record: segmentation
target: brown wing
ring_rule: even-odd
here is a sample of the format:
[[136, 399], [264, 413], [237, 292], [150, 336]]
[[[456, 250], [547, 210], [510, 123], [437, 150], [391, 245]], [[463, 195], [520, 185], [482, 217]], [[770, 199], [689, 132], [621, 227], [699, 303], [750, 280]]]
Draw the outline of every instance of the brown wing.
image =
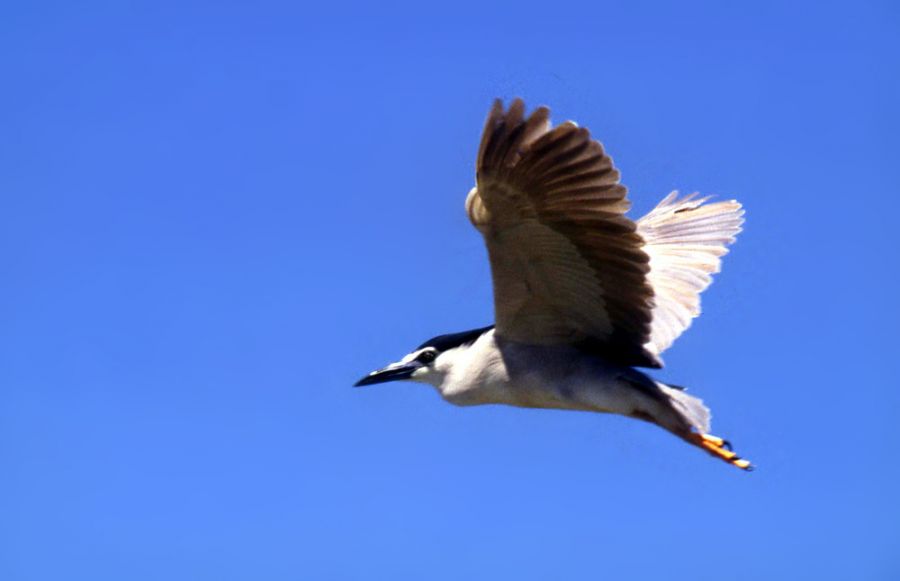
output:
[[540, 107], [526, 118], [523, 101], [516, 99], [507, 110], [496, 100], [485, 125], [477, 163], [477, 187], [471, 191], [465, 205], [471, 221], [485, 237], [493, 275], [497, 335], [516, 341], [539, 344], [569, 343], [587, 346], [624, 365], [661, 367], [659, 359], [643, 347], [649, 341], [653, 292], [647, 281], [649, 257], [641, 249], [643, 242], [634, 223], [623, 215], [629, 207], [625, 187], [619, 184], [619, 174], [599, 143], [591, 139], [589, 131], [569, 121], [551, 129], [548, 108]]

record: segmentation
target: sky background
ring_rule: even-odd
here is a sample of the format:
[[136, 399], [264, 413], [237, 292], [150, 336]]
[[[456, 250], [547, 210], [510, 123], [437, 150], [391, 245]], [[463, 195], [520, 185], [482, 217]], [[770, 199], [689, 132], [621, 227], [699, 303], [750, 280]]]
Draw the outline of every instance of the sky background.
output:
[[[728, 3], [451, 3], [149, 2], [6, 2], [0, 24], [0, 578], [6, 581], [382, 579], [900, 579], [898, 284], [900, 149], [900, 10], [893, 2]], [[738, 198], [748, 209], [745, 230], [704, 299], [704, 314], [666, 355], [667, 367], [654, 376], [688, 387], [714, 409], [714, 429], [760, 467], [749, 475], [708, 457], [653, 426], [616, 416], [496, 407], [459, 409], [443, 402], [431, 388], [402, 383], [353, 390], [352, 382], [435, 335], [489, 324], [494, 319], [484, 245], [463, 213], [483, 121], [493, 97], [515, 97], [591, 128], [617, 162], [639, 217], [672, 189]]]

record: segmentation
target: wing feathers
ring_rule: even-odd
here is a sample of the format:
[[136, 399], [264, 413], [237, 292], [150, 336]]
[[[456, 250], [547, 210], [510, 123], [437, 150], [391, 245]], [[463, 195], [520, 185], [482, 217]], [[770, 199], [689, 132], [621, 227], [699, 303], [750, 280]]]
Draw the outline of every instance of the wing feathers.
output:
[[477, 163], [477, 187], [465, 202], [470, 219], [484, 235], [490, 255], [494, 284], [498, 335], [527, 342], [577, 342], [597, 348], [626, 365], [661, 366], [657, 355], [667, 348], [700, 312], [699, 294], [707, 287], [743, 222], [741, 205], [734, 201], [709, 204], [694, 194], [680, 198], [673, 192], [636, 224], [623, 215], [630, 207], [613, 162], [586, 129], [568, 121], [551, 128], [548, 109], [542, 106], [526, 116], [524, 103], [517, 98], [506, 111], [499, 100], [494, 103], [485, 125]]
[[618, 355], [622, 364], [659, 366], [658, 360], [643, 347], [650, 337], [653, 292], [647, 281], [650, 257], [642, 250], [643, 240], [636, 232], [636, 225], [622, 214], [629, 208], [619, 174], [599, 143], [592, 140], [589, 131], [569, 121], [551, 129], [548, 109], [541, 107], [525, 118], [523, 101], [515, 99], [506, 112], [499, 101], [495, 103], [486, 122], [477, 165], [478, 186], [467, 201], [467, 210], [474, 224], [484, 234], [491, 259], [498, 335], [527, 342], [586, 342]]
[[666, 197], [649, 213], [638, 221], [638, 232], [647, 241], [643, 249], [650, 258], [650, 270], [648, 278], [654, 289], [655, 297], [651, 336], [646, 348], [657, 354], [667, 349], [678, 336], [689, 327], [693, 319], [700, 314], [700, 293], [712, 283], [712, 274], [719, 271], [722, 257], [728, 252], [727, 246], [734, 242], [743, 222], [743, 209], [737, 201], [728, 201], [706, 204], [709, 198], [697, 198], [695, 193], [680, 199], [675, 191]]

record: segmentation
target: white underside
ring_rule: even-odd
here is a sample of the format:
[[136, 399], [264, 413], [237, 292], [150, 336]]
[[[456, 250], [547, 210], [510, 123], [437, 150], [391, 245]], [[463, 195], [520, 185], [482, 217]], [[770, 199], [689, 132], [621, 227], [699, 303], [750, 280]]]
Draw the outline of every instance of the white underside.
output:
[[434, 385], [447, 401], [457, 405], [504, 404], [523, 407], [581, 410], [629, 415], [648, 414], [656, 417], [665, 414], [665, 406], [622, 379], [629, 369], [610, 364], [569, 346], [542, 346], [511, 343], [496, 340], [492, 330], [482, 335], [473, 345], [444, 352], [430, 369], [424, 369], [413, 378]]

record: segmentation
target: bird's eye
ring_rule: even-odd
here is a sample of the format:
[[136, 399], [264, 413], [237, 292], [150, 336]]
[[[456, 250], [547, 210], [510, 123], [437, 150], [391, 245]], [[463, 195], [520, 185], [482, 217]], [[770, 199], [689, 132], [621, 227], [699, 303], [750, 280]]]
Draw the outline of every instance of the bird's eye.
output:
[[417, 358], [417, 360], [423, 363], [427, 364], [433, 361], [436, 357], [436, 353], [430, 350], [429, 351], [425, 351], [420, 354]]

